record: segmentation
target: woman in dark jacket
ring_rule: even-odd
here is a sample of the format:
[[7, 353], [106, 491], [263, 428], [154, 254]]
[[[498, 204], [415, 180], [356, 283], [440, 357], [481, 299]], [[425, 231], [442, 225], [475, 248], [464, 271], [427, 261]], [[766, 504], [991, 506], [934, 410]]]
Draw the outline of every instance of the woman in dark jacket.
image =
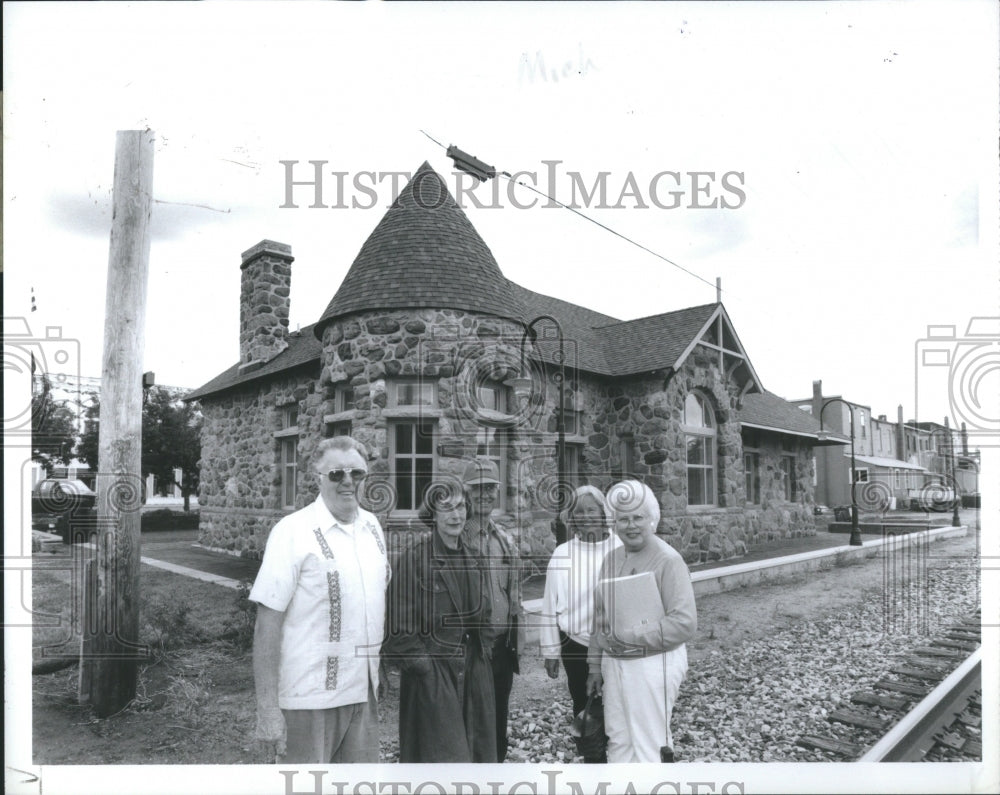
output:
[[462, 491], [431, 489], [418, 514], [433, 530], [400, 555], [389, 585], [387, 637], [382, 647], [383, 658], [399, 666], [401, 672], [399, 719], [400, 762], [496, 762], [493, 682], [487, 651], [493, 639], [481, 637], [480, 627], [488, 627], [484, 595], [485, 584], [475, 558], [467, 555], [459, 537], [466, 520], [466, 507]]

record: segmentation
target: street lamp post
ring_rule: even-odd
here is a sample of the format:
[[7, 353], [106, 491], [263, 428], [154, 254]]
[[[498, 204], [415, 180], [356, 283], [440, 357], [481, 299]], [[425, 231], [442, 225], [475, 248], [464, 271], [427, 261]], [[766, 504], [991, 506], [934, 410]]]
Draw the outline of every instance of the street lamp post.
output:
[[955, 452], [954, 438], [950, 429], [947, 416], [945, 419], [945, 427], [948, 437], [946, 444], [946, 452], [950, 452], [950, 464], [953, 498], [953, 507], [952, 526], [959, 527], [961, 523], [959, 516], [959, 502], [958, 485], [956, 475]]
[[[564, 339], [561, 327], [558, 321], [550, 315], [540, 315], [528, 323], [522, 336], [520, 347], [520, 355], [521, 373], [525, 373], [525, 363], [524, 351], [525, 343], [529, 337], [533, 343], [539, 338], [535, 326], [540, 321], [547, 321], [553, 325], [556, 331], [559, 348], [557, 361], [558, 365], [558, 402], [556, 416], [557, 441], [556, 448], [557, 479], [556, 498], [556, 516], [552, 525], [557, 544], [566, 542], [566, 528], [562, 520], [562, 515], [565, 505], [565, 410], [565, 368]], [[530, 378], [523, 376], [507, 382], [512, 385], [518, 398], [530, 399], [532, 383]]]
[[853, 546], [861, 546], [862, 542], [859, 528], [858, 515], [858, 507], [856, 497], [856, 482], [855, 439], [853, 405], [841, 398], [830, 398], [824, 402], [820, 411], [820, 432], [823, 433], [823, 412], [829, 404], [836, 402], [843, 403], [848, 409], [850, 417], [851, 465], [851, 531], [849, 544]]

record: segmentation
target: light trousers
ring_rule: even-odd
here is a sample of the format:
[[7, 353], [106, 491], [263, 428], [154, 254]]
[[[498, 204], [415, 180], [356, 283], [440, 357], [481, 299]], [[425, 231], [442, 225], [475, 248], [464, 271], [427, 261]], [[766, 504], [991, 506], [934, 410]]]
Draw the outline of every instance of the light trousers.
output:
[[282, 762], [327, 764], [332, 763], [378, 763], [379, 757], [378, 712], [374, 693], [370, 684], [367, 703], [359, 703], [326, 709], [304, 710], [282, 710], [286, 720], [287, 746]]
[[605, 654], [602, 659], [603, 691], [605, 729], [608, 739], [608, 762], [660, 762], [660, 750], [664, 745], [672, 749], [673, 743], [669, 725], [674, 702], [687, 670], [686, 646], [682, 645], [676, 649], [665, 653], [639, 658], [616, 658]]

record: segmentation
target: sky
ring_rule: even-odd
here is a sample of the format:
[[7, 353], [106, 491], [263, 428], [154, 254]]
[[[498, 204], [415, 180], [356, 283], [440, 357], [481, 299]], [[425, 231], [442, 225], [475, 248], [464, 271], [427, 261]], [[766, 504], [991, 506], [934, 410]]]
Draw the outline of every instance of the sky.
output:
[[[74, 352], [64, 369], [100, 376], [116, 130], [155, 131], [153, 211], [144, 367], [162, 384], [194, 389], [238, 361], [240, 253], [267, 237], [292, 246], [291, 328], [316, 322], [392, 199], [391, 176], [379, 182], [375, 200], [352, 184], [373, 185], [373, 173], [413, 172], [426, 160], [454, 187], [456, 178], [443, 147], [453, 144], [504, 171], [534, 173], [540, 190], [571, 204], [576, 173], [579, 210], [659, 257], [563, 208], [527, 205], [539, 196], [501, 180], [476, 191], [485, 205], [494, 184], [500, 189], [498, 207], [464, 206], [507, 278], [531, 290], [557, 296], [620, 319], [632, 319], [715, 301], [715, 279], [722, 278], [722, 301], [764, 387], [788, 399], [809, 397], [813, 382], [894, 419], [900, 403], [907, 418], [977, 422], [997, 440], [1000, 363], [997, 124], [998, 26], [993, 2], [545, 4], [5, 3], [4, 8], [4, 317], [25, 319], [40, 345]], [[311, 188], [293, 187], [294, 208], [285, 206], [288, 160], [295, 180], [310, 179], [312, 160], [324, 161], [324, 203], [336, 204], [335, 171], [346, 174], [344, 207], [312, 208]], [[604, 172], [610, 208], [581, 197]], [[967, 335], [972, 318], [992, 318], [984, 337]], [[927, 348], [951, 357], [945, 367], [928, 366]], [[928, 326], [936, 326], [944, 338], [928, 342]]]
[[[997, 316], [996, 16], [988, 2], [952, 4], [666, 4], [568, 7], [563, 4], [324, 5], [216, 4], [10, 4], [4, 9], [6, 316], [26, 315], [37, 337], [50, 325], [78, 344], [81, 375], [100, 376], [116, 130], [150, 128], [155, 132], [154, 195], [144, 366], [163, 384], [195, 388], [238, 361], [239, 254], [266, 237], [292, 246], [291, 327], [316, 322], [393, 197], [391, 176], [366, 193], [378, 174], [415, 171], [425, 159], [455, 188], [454, 168], [441, 145], [453, 144], [504, 171], [536, 174], [538, 188], [653, 251], [658, 257], [504, 179], [476, 190], [484, 205], [496, 186], [501, 200], [482, 209], [462, 203], [509, 280], [625, 320], [714, 301], [716, 277], [738, 334], [766, 388], [788, 399], [810, 396], [812, 381], [894, 418], [899, 403], [910, 418], [921, 386], [915, 353], [930, 324], [956, 327], [953, 347], [962, 345], [970, 317]], [[344, 207], [312, 208], [313, 188], [292, 187], [294, 208], [286, 207], [286, 181], [312, 179], [312, 160], [322, 160], [324, 202], [336, 205], [336, 172], [344, 172]], [[584, 198], [605, 171], [606, 210]], [[948, 406], [926, 396], [920, 419], [941, 419]]]

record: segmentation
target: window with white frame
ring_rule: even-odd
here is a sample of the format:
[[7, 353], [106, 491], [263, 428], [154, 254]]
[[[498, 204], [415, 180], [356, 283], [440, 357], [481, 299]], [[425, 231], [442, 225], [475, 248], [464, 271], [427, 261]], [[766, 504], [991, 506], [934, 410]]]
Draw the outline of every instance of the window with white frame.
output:
[[582, 435], [582, 418], [583, 412], [569, 407], [562, 411], [564, 429], [564, 433], [569, 436]]
[[707, 398], [696, 392], [692, 392], [686, 397], [683, 426], [686, 442], [687, 476], [688, 483], [687, 502], [688, 506], [699, 506], [716, 505], [716, 491], [715, 454], [717, 433], [715, 419]]
[[414, 406], [421, 406], [436, 407], [436, 381], [414, 380], [402, 380], [393, 382], [390, 397], [390, 405], [395, 407]]
[[427, 487], [433, 478], [434, 466], [434, 442], [435, 422], [420, 418], [412, 420], [393, 420], [389, 425], [390, 453], [396, 498], [396, 508], [400, 510], [413, 511], [418, 508]]
[[298, 455], [297, 451], [299, 438], [297, 419], [298, 415], [298, 408], [297, 403], [279, 407], [279, 429], [275, 434], [278, 444], [278, 460], [280, 479], [279, 501], [282, 508], [294, 508], [295, 504], [297, 477]]
[[622, 469], [622, 475], [628, 477], [635, 472], [635, 442], [633, 434], [623, 434], [620, 443], [620, 454]]
[[476, 393], [477, 409], [482, 409], [503, 414], [508, 414], [508, 398], [509, 388], [500, 382], [494, 381], [486, 381], [476, 387]]
[[746, 493], [746, 502], [754, 504], [760, 504], [761, 500], [760, 483], [760, 456], [758, 452], [754, 451], [744, 451], [744, 458], [745, 481]]
[[339, 385], [335, 388], [334, 399], [334, 412], [339, 413], [347, 411], [355, 408], [355, 403], [354, 388], [349, 385]]
[[327, 423], [326, 430], [326, 437], [347, 436], [351, 436], [352, 432], [352, 422], [349, 420], [343, 420], [341, 421], [331, 422]]
[[[853, 482], [858, 483], [867, 483], [869, 480], [869, 472], [868, 468], [858, 468], [854, 470], [855, 477]], [[850, 467], [849, 469], [849, 480], [850, 478]]]
[[780, 462], [785, 500], [791, 502], [797, 501], [798, 496], [798, 485], [796, 473], [796, 465], [795, 456], [789, 455], [782, 455]]

